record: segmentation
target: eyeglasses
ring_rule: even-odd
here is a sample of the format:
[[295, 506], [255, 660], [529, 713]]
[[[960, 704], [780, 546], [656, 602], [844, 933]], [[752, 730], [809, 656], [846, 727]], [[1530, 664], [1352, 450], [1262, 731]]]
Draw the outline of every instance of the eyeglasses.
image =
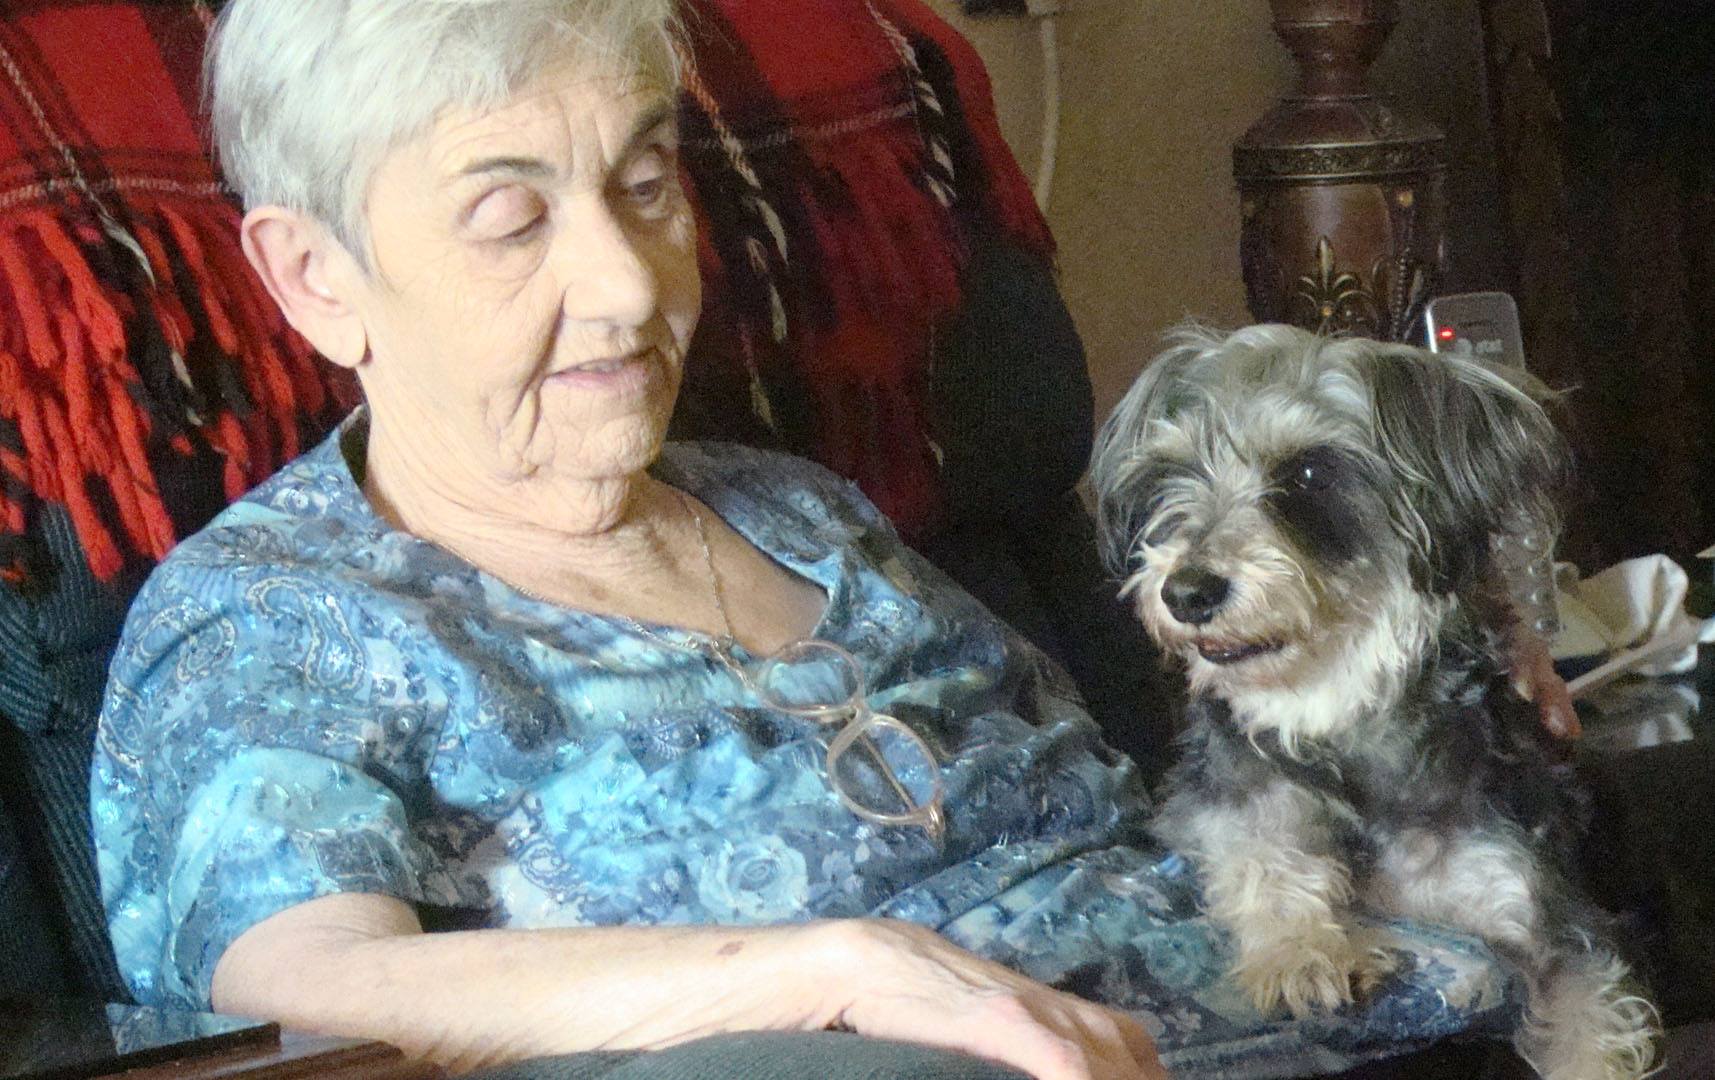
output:
[[916, 732], [895, 717], [872, 710], [867, 699], [867, 689], [860, 665], [852, 654], [829, 641], [805, 640], [787, 645], [750, 670], [740, 669], [745, 683], [768, 708], [828, 725], [842, 725], [829, 743], [824, 768], [834, 791], [846, 807], [863, 819], [883, 825], [921, 827], [937, 845], [945, 835], [941, 767], [929, 746]]

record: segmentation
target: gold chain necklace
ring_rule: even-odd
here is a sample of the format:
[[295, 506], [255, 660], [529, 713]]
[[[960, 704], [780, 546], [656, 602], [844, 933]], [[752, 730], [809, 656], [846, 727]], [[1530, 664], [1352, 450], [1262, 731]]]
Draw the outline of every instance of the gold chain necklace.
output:
[[[706, 576], [722, 630], [721, 636], [714, 641], [715, 659], [732, 668], [736, 663], [732, 652], [737, 643], [725, 599], [721, 580], [712, 552], [704, 519], [685, 492], [674, 489], [680, 505], [693, 522], [701, 548]], [[540, 603], [562, 609], [567, 606], [519, 583], [511, 577], [503, 577], [485, 570], [472, 558], [461, 549], [444, 540], [435, 542], [479, 571], [497, 579], [521, 594]], [[695, 652], [705, 651], [683, 642], [669, 640], [652, 631], [638, 619], [625, 615], [617, 615], [636, 631], [658, 643]]]

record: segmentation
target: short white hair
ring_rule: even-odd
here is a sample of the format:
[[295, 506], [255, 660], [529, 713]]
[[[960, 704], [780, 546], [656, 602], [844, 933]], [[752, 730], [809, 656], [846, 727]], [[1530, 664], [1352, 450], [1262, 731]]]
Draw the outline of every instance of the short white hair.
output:
[[308, 215], [328, 227], [359, 261], [367, 266], [366, 192], [377, 166], [390, 151], [427, 131], [441, 112], [455, 108], [482, 110], [501, 106], [546, 69], [569, 58], [620, 65], [677, 87], [678, 72], [674, 0], [230, 0], [214, 28], [204, 68], [215, 146], [226, 175], [247, 206], [279, 205]]

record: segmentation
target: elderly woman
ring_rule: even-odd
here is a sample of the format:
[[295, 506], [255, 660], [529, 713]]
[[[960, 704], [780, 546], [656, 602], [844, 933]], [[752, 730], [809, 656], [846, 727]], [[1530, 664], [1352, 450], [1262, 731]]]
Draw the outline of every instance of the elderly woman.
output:
[[[693, 220], [679, 186], [675, 152], [675, 67], [665, 0], [234, 1], [210, 51], [216, 130], [224, 165], [247, 202], [244, 249], [288, 319], [328, 358], [357, 372], [368, 404], [332, 437], [181, 546], [146, 586], [119, 649], [94, 767], [101, 870], [116, 952], [138, 999], [278, 1018], [300, 1028], [376, 1036], [457, 1066], [581, 1049], [656, 1046], [722, 1030], [832, 1027], [969, 1049], [1048, 1077], [1159, 1075], [1151, 1042], [1135, 1019], [1038, 984], [924, 929], [967, 915], [972, 943], [1133, 829], [1142, 805], [1128, 767], [1103, 756], [1089, 722], [1045, 683], [1038, 658], [913, 556], [853, 488], [804, 463], [731, 447], [662, 445], [700, 301]], [[842, 653], [779, 662], [763, 687], [759, 660], [802, 638], [849, 649], [857, 678], [824, 703]], [[825, 751], [837, 709], [862, 689], [868, 733], [846, 767]], [[918, 730], [947, 758], [941, 778], [916, 750]], [[875, 721], [868, 700], [916, 723]], [[890, 806], [865, 779], [901, 785]]]
[[720, 1031], [836, 1028], [966, 1050], [1053, 1080], [1162, 1076], [1153, 1044], [1267, 1028], [1216, 977], [1224, 963], [1181, 874], [1140, 850], [1146, 801], [1130, 763], [1111, 754], [1046, 661], [908, 550], [855, 489], [805, 462], [729, 446], [663, 444], [700, 302], [694, 234], [675, 161], [675, 66], [668, 0], [233, 0], [217, 28], [210, 69], [219, 152], [247, 204], [244, 250], [290, 322], [328, 358], [357, 372], [367, 403], [330, 438], [178, 547], [142, 591], [116, 657], [94, 764], [94, 815], [104, 896], [119, 964], [139, 1001], [271, 1017], [301, 1029], [379, 1037], [456, 1068], [591, 1048], [657, 1047]]

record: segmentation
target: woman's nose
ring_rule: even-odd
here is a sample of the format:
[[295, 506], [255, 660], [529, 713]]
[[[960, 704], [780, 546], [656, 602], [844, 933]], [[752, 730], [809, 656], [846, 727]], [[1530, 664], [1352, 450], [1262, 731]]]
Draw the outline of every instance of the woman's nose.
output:
[[641, 327], [650, 321], [658, 311], [659, 281], [645, 247], [610, 213], [591, 214], [563, 236], [560, 260], [564, 272], [565, 310], [571, 318], [586, 322], [607, 323], [617, 327]]

